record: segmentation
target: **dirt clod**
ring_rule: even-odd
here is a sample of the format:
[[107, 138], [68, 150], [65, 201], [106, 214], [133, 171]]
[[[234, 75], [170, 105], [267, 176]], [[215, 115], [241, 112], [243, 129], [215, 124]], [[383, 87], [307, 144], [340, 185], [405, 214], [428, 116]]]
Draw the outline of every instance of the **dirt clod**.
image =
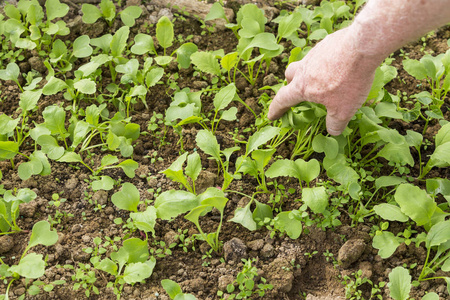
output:
[[241, 239], [237, 238], [232, 238], [232, 239], [226, 242], [223, 247], [224, 256], [226, 261], [233, 261], [237, 262], [241, 261], [242, 258], [247, 258], [247, 247], [243, 241]]
[[0, 254], [6, 253], [7, 252], [11, 250], [14, 246], [14, 240], [11, 236], [7, 235], [2, 235], [4, 236], [0, 236]]
[[352, 263], [356, 262], [361, 256], [366, 248], [366, 244], [363, 239], [354, 239], [346, 242], [340, 249], [338, 255], [338, 260], [341, 264], [344, 269], [349, 267]]

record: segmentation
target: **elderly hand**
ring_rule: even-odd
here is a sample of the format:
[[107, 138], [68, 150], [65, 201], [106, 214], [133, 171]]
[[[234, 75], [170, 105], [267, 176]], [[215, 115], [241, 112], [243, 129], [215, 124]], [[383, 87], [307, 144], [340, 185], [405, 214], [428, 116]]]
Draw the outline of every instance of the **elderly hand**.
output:
[[365, 101], [370, 90], [379, 61], [360, 53], [356, 48], [355, 39], [357, 35], [352, 32], [352, 28], [350, 27], [331, 34], [318, 44], [300, 61], [291, 63], [285, 73], [288, 84], [280, 89], [271, 104], [269, 109], [268, 118], [272, 120], [278, 119], [291, 107], [303, 101], [308, 101], [322, 104], [326, 106], [327, 110], [326, 124], [328, 133], [332, 135], [340, 135], [352, 117]]

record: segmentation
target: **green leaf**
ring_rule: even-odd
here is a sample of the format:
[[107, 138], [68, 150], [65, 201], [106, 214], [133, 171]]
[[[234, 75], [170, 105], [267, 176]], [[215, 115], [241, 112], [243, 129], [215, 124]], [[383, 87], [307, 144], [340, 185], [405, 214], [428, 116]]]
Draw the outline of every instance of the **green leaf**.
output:
[[[171, 299], [172, 299], [179, 294], [183, 293], [180, 287], [176, 282], [169, 279], [163, 279], [165, 280], [161, 280], [161, 284], [164, 289], [167, 293]], [[217, 4], [219, 4], [218, 2]]]
[[19, 97], [20, 97], [19, 106], [22, 108], [23, 112], [29, 111], [32, 110], [37, 107], [37, 104], [42, 94], [43, 91], [44, 90], [40, 89], [35, 91], [28, 90], [21, 93]]
[[43, 259], [43, 254], [30, 253], [21, 259], [18, 265], [11, 266], [9, 269], [10, 272], [16, 273], [25, 278], [32, 279], [36, 279], [43, 276], [45, 272], [45, 263]]
[[104, 167], [112, 165], [118, 162], [119, 161], [117, 157], [117, 156], [112, 155], [108, 154], [104, 156], [103, 155], [101, 162], [101, 166]]
[[118, 268], [116, 263], [114, 263], [111, 259], [107, 258], [104, 259], [100, 261], [101, 262], [97, 264], [99, 265], [93, 266], [97, 269], [101, 270], [110, 274], [114, 276], [118, 275], [117, 272]]
[[156, 53], [156, 52], [153, 39], [150, 35], [139, 33], [134, 38], [135, 43], [130, 49], [133, 54], [141, 55], [145, 54], [149, 52], [153, 54]]
[[225, 87], [221, 89], [220, 90], [215, 96], [214, 99], [214, 106], [216, 111], [222, 110], [223, 109], [227, 107], [233, 100], [236, 94], [236, 87], [234, 83], [230, 83]]
[[220, 147], [217, 141], [215, 136], [209, 131], [205, 130], [201, 130], [197, 133], [196, 140], [197, 146], [204, 152], [209, 155], [213, 157], [215, 160], [220, 161]]
[[286, 38], [290, 36], [294, 33], [299, 29], [302, 22], [302, 17], [300, 13], [299, 12], [295, 12], [293, 13], [288, 15], [282, 18], [279, 24], [278, 31], [278, 37], [281, 38]]
[[193, 53], [190, 57], [191, 61], [200, 71], [214, 75], [220, 76], [221, 75], [221, 71], [220, 66], [217, 60], [215, 55], [209, 52], [199, 52], [201, 51]]
[[286, 211], [279, 213], [275, 218], [275, 227], [282, 232], [286, 232], [287, 235], [292, 239], [296, 239], [301, 236], [302, 230], [302, 224], [300, 220], [296, 217], [296, 213], [293, 211]]
[[450, 239], [450, 221], [443, 221], [432, 226], [427, 235], [426, 240], [426, 246], [428, 249], [434, 246], [437, 246], [446, 242]]
[[90, 125], [86, 122], [81, 120], [76, 122], [71, 135], [72, 140], [72, 149], [75, 149], [86, 137], [90, 129]]
[[101, 178], [102, 179], [93, 181], [91, 185], [93, 190], [93, 191], [104, 190], [108, 191], [109, 190], [113, 189], [114, 185], [114, 181], [111, 177], [107, 176], [101, 176]]
[[185, 172], [192, 180], [194, 182], [198, 177], [200, 173], [202, 168], [200, 156], [198, 152], [194, 152], [187, 157], [187, 164]]
[[398, 240], [394, 235], [393, 233], [386, 231], [384, 231], [380, 234], [378, 234], [374, 236], [372, 244], [373, 247], [379, 250], [378, 254], [381, 258], [385, 259], [390, 257], [395, 251], [400, 244]]
[[198, 206], [199, 206], [200, 202], [196, 195], [189, 192], [178, 190], [170, 190], [160, 194], [156, 199], [154, 205], [157, 209], [157, 214], [158, 218], [165, 220], [169, 220], [176, 217], [180, 214], [185, 213], [189, 211]]
[[159, 20], [156, 27], [156, 37], [159, 43], [164, 49], [168, 48], [173, 45], [172, 44], [174, 36], [173, 24], [167, 16], [162, 16]]
[[221, 58], [220, 64], [225, 70], [229, 71], [234, 67], [236, 66], [239, 61], [238, 54], [237, 52], [234, 52], [226, 54], [222, 59]]
[[405, 300], [409, 299], [409, 295], [411, 288], [411, 277], [408, 270], [400, 266], [393, 269], [389, 275], [389, 281], [388, 285], [391, 297], [396, 300]]
[[19, 177], [23, 180], [27, 180], [28, 179], [33, 175], [35, 175], [40, 174], [43, 170], [43, 166], [41, 160], [35, 157], [30, 155], [30, 160], [27, 162], [21, 163], [18, 168], [18, 173]]
[[65, 124], [65, 112], [63, 108], [55, 105], [51, 105], [53, 106], [47, 106], [42, 113], [44, 120], [45, 120], [44, 125], [50, 130], [52, 134], [64, 135], [66, 133]]
[[398, 206], [390, 204], [384, 203], [381, 204], [377, 205], [373, 208], [376, 214], [380, 216], [382, 218], [386, 220], [393, 221], [406, 222], [410, 219], [405, 215]]
[[0, 117], [0, 135], [8, 135], [13, 133], [16, 128], [19, 121], [19, 118], [15, 119], [13, 119], [6, 114], [1, 114]]
[[192, 54], [197, 52], [198, 50], [198, 46], [193, 43], [187, 42], [189, 43], [185, 43], [179, 47], [176, 51], [177, 57], [177, 61], [181, 68], [189, 68], [191, 61], [191, 56]]
[[68, 151], [56, 161], [61, 162], [65, 162], [69, 163], [78, 162], [83, 162], [83, 161], [80, 155], [77, 153], [69, 151]]
[[116, 9], [115, 5], [112, 0], [102, 0], [100, 4], [100, 6], [102, 13], [103, 17], [109, 22], [111, 22], [115, 19], [116, 13]]
[[328, 195], [326, 191], [325, 187], [315, 187], [313, 188], [304, 188], [302, 191], [302, 199], [313, 212], [317, 214], [319, 213], [323, 213], [326, 209], [328, 205]]
[[246, 154], [250, 154], [253, 151], [273, 138], [280, 132], [280, 128], [276, 127], [269, 126], [265, 126], [265, 127], [254, 133], [249, 139], [246, 148]]
[[197, 300], [197, 298], [191, 294], [179, 294], [175, 296], [176, 297], [172, 299], [174, 300]]
[[53, 95], [63, 90], [69, 86], [62, 80], [52, 76], [48, 81], [46, 85], [43, 88], [42, 93], [45, 95]]
[[[254, 221], [258, 223], [260, 221], [264, 221], [265, 219], [266, 218], [273, 219], [273, 213], [272, 209], [269, 205], [262, 203], [259, 202], [255, 200], [256, 207], [252, 215]], [[258, 229], [260, 227], [262, 227], [258, 225]]]
[[397, 189], [394, 196], [395, 200], [400, 206], [402, 212], [408, 216], [417, 223], [418, 226], [422, 226], [427, 224], [431, 222], [431, 218], [436, 209], [436, 204], [431, 197], [429, 197], [425, 191], [416, 186], [409, 184], [401, 184]]
[[96, 84], [92, 79], [88, 78], [86, 79], [82, 79], [74, 83], [74, 88], [80, 92], [86, 94], [94, 94], [96, 91]]
[[404, 179], [400, 177], [394, 176], [381, 176], [376, 179], [375, 182], [376, 189], [379, 189], [383, 187], [394, 186], [396, 186], [402, 183], [406, 183], [408, 182]]
[[331, 159], [334, 159], [337, 155], [339, 151], [339, 145], [336, 139], [335, 139], [331, 137], [326, 137], [321, 134], [314, 136], [314, 138], [312, 144], [312, 146], [315, 152], [322, 153], [324, 152], [327, 157]]
[[132, 183], [125, 182], [122, 186], [121, 191], [117, 192], [111, 197], [111, 201], [112, 201], [114, 205], [120, 209], [122, 209], [130, 211], [137, 212], [137, 208], [140, 200], [140, 195], [138, 190]]
[[450, 142], [450, 123], [445, 124], [447, 125], [442, 126], [440, 130], [438, 132], [435, 137], [435, 140], [436, 146], [439, 146], [444, 144]]
[[116, 252], [111, 253], [110, 257], [119, 263], [119, 269], [126, 263], [136, 263], [140, 262], [142, 263], [146, 262], [149, 255], [148, 248], [148, 240], [142, 240], [138, 238], [131, 238], [124, 241], [122, 247]]
[[101, 48], [104, 53], [109, 53], [111, 45], [111, 40], [112, 42], [113, 36], [110, 34], [106, 34], [98, 38], [95, 38], [91, 39], [90, 44], [97, 47]]
[[159, 67], [158, 67], [151, 69], [146, 76], [145, 83], [148, 89], [149, 88], [155, 86], [160, 79], [161, 79], [164, 74], [164, 69]]
[[153, 271], [154, 265], [157, 263], [150, 264], [139, 262], [138, 263], [134, 263], [128, 264], [125, 268], [123, 276], [123, 280], [128, 284], [133, 284], [139, 282], [143, 282], [146, 278], [150, 277]]
[[428, 292], [427, 294], [423, 296], [421, 300], [439, 300], [439, 298], [438, 294], [437, 294], [433, 292]]
[[142, 9], [138, 6], [129, 6], [123, 10], [120, 14], [121, 19], [125, 26], [132, 27], [135, 25], [135, 20], [140, 17], [140, 16], [142, 13]]
[[251, 201], [243, 208], [237, 208], [234, 213], [234, 217], [228, 221], [233, 222], [240, 224], [244, 227], [251, 231], [255, 231], [257, 229], [257, 225], [253, 218], [250, 208]]
[[50, 229], [50, 225], [47, 221], [43, 220], [38, 222], [33, 226], [32, 232], [29, 243], [27, 248], [30, 248], [40, 244], [47, 246], [50, 246], [56, 243], [58, 239], [58, 235], [56, 231], [57, 230], [52, 230]]
[[63, 3], [62, 3], [58, 0], [47, 0], [45, 4], [47, 16], [47, 21], [50, 21], [56, 18], [61, 18], [65, 16], [68, 12], [69, 10], [69, 6]]
[[17, 82], [19, 76], [20, 70], [17, 64], [15, 63], [9, 63], [6, 67], [6, 69], [0, 70], [0, 79], [7, 81], [10, 80]]
[[135, 171], [139, 166], [139, 164], [135, 161], [131, 159], [127, 159], [116, 166], [120, 167], [129, 178], [134, 178], [135, 176]]
[[328, 32], [324, 29], [317, 29], [313, 31], [308, 37], [309, 40], [321, 40], [325, 38], [328, 34]]
[[384, 158], [392, 162], [398, 163], [402, 165], [406, 165], [407, 164], [411, 166], [411, 167], [414, 166], [414, 160], [410, 152], [410, 150], [409, 146], [405, 143], [401, 144], [396, 144], [390, 143], [386, 145], [378, 153], [379, 156]]
[[403, 66], [406, 71], [411, 75], [417, 79], [420, 80], [425, 79], [427, 75], [426, 69], [425, 68], [419, 61], [411, 59], [406, 59], [404, 60], [403, 61]]
[[171, 56], [157, 56], [159, 57], [155, 57], [155, 61], [158, 65], [163, 66], [167, 66], [174, 58]]
[[148, 206], [146, 210], [144, 212], [130, 213], [130, 217], [132, 218], [134, 223], [138, 229], [147, 232], [152, 232], [154, 235], [155, 231], [154, 228], [156, 224], [157, 212], [155, 207], [153, 206]]
[[196, 225], [198, 227], [200, 227], [199, 222], [199, 217], [204, 214], [205, 210], [207, 212], [210, 207], [210, 205], [201, 205], [192, 209], [184, 218], [190, 221]]
[[114, 57], [121, 57], [123, 52], [127, 46], [127, 42], [129, 35], [130, 31], [128, 26], [124, 26], [117, 30], [116, 32], [112, 38], [110, 45], [111, 51], [111, 55]]
[[77, 38], [73, 43], [73, 56], [80, 58], [88, 57], [92, 54], [93, 50], [91, 46], [89, 45], [90, 41], [90, 37], [86, 35], [82, 35]]
[[[226, 17], [225, 12], [222, 6], [219, 2], [215, 2], [211, 7], [209, 12], [205, 18], [205, 21], [214, 20], [212, 19], [217, 19], [221, 18], [226, 20]], [[172, 296], [171, 298], [173, 298]]]

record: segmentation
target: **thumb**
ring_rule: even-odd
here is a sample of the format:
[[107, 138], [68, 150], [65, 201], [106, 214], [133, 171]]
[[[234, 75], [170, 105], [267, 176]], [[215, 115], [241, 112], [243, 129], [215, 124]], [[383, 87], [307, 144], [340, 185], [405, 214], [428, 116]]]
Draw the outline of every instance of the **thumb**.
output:
[[278, 119], [291, 107], [305, 100], [301, 99], [301, 94], [295, 82], [291, 82], [291, 83], [281, 88], [280, 89], [274, 98], [269, 108], [268, 117], [270, 120], [274, 120]]
[[326, 118], [326, 123], [327, 131], [330, 135], [335, 136], [340, 135], [345, 129], [347, 125], [351, 118], [347, 119], [340, 119], [336, 118], [336, 116], [328, 111]]

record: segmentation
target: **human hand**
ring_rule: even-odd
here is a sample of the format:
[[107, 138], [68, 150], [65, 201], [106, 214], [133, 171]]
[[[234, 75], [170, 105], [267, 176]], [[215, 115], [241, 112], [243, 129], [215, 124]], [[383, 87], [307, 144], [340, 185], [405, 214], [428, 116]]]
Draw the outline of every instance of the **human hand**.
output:
[[352, 32], [352, 28], [348, 27], [329, 35], [315, 46], [301, 61], [291, 63], [287, 68], [285, 74], [288, 84], [280, 89], [269, 107], [268, 118], [272, 120], [278, 119], [291, 107], [303, 101], [308, 101], [322, 104], [326, 106], [327, 110], [326, 124], [328, 133], [332, 135], [337, 135], [341, 134], [352, 117], [365, 101], [369, 93], [374, 77], [375, 71], [380, 62], [374, 58], [366, 56], [357, 50], [355, 40], [358, 36]]

